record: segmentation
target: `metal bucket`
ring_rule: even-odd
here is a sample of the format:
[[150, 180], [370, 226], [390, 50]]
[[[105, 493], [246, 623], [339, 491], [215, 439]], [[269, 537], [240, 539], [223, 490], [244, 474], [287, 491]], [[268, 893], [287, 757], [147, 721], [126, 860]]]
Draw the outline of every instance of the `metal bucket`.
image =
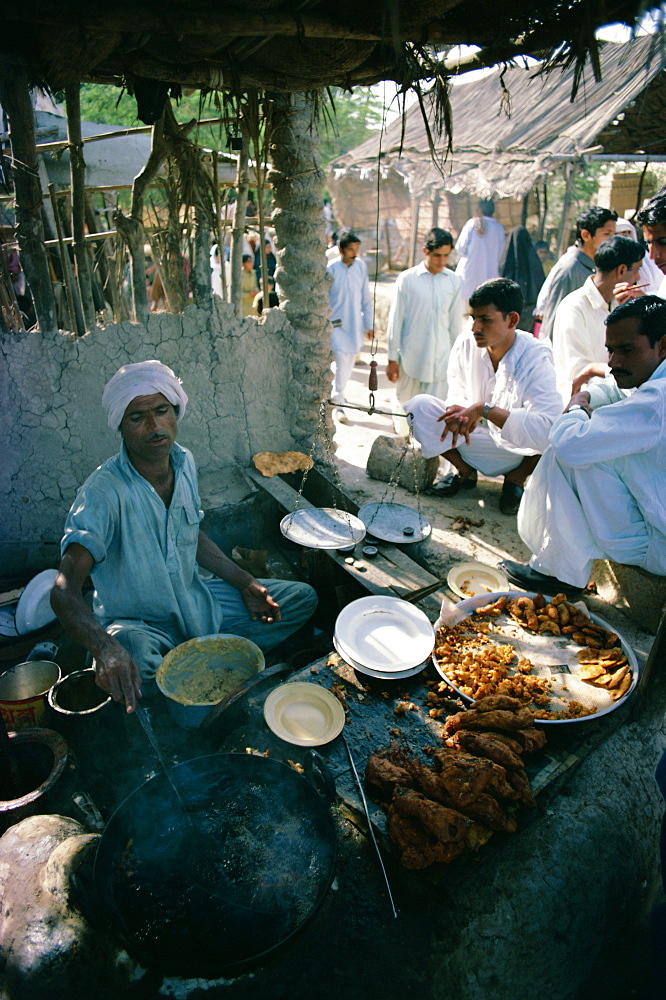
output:
[[99, 713], [112, 702], [111, 696], [95, 684], [95, 668], [88, 668], [83, 670], [75, 671], [65, 676], [54, 685], [48, 693], [47, 700], [56, 717], [52, 723], [59, 729], [61, 724], [68, 730], [77, 731], [90, 725], [96, 725], [104, 719], [107, 713]]
[[28, 727], [33, 728], [43, 725], [46, 715], [46, 696], [55, 683], [59, 681], [61, 674], [59, 665], [53, 661], [41, 660], [34, 660], [17, 664], [0, 676], [0, 712], [9, 731]]

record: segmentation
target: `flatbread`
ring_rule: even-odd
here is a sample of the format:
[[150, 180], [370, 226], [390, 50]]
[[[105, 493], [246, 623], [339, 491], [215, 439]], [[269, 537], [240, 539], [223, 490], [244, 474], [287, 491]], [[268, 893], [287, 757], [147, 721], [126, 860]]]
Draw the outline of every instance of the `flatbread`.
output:
[[280, 452], [282, 453], [261, 452], [254, 455], [252, 461], [259, 472], [266, 477], [271, 477], [277, 474], [309, 470], [314, 464], [312, 458], [304, 453], [293, 451]]

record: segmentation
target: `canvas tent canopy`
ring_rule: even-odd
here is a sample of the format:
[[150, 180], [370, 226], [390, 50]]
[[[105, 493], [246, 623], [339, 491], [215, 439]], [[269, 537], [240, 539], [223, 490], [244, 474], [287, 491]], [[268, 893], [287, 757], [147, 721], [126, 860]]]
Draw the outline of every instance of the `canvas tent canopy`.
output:
[[604, 43], [600, 52], [602, 79], [596, 82], [590, 66], [586, 67], [575, 102], [570, 100], [574, 68], [540, 75], [538, 66], [498, 68], [479, 80], [451, 87], [453, 130], [451, 153], [440, 149], [434, 163], [423, 118], [417, 103], [407, 111], [404, 129], [400, 120], [330, 164], [328, 181], [337, 217], [361, 227], [371, 226], [377, 207], [377, 171], [380, 170], [380, 215], [394, 218], [396, 206], [409, 204], [410, 199], [432, 196], [433, 192], [466, 193], [474, 197], [523, 198], [539, 180], [557, 171], [565, 163], [575, 163], [586, 155], [605, 154], [619, 160], [625, 156], [666, 157], [666, 64], [660, 36], [644, 36], [624, 44]]

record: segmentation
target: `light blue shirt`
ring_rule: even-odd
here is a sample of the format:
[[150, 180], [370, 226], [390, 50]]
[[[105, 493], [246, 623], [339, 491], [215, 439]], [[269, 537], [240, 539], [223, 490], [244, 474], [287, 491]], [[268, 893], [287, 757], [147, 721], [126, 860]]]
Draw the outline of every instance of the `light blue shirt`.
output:
[[333, 280], [329, 290], [329, 295], [333, 328], [331, 339], [331, 350], [355, 355], [362, 347], [366, 331], [373, 329], [372, 308], [372, 298], [370, 293], [367, 268], [364, 261], [357, 257], [349, 267], [340, 259], [333, 261], [326, 267]]
[[93, 609], [104, 627], [117, 620], [138, 620], [157, 628], [178, 644], [194, 636], [213, 634], [221, 631], [222, 609], [200, 578], [196, 561], [199, 527], [202, 516], [194, 459], [187, 449], [174, 444], [171, 456], [175, 477], [173, 497], [168, 509], [154, 488], [134, 469], [123, 443], [119, 453], [108, 460], [90, 475], [79, 491], [67, 517], [61, 547], [62, 554], [73, 541], [85, 547], [95, 559], [91, 574], [95, 589]]
[[433, 275], [423, 262], [415, 267], [401, 273], [397, 279], [388, 322], [388, 359], [398, 362], [402, 373], [426, 384], [445, 379], [451, 345], [462, 330], [462, 308], [459, 277], [447, 269]]

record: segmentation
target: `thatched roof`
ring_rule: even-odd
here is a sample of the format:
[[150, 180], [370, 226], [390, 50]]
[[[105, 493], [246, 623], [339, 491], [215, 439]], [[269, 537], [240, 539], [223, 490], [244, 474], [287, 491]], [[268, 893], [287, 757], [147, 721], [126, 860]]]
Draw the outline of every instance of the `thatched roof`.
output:
[[24, 0], [3, 4], [0, 14], [0, 50], [5, 68], [14, 60], [22, 63], [32, 81], [57, 89], [77, 80], [124, 84], [137, 77], [201, 88], [241, 90], [249, 87], [277, 91], [304, 91], [329, 85], [349, 87], [391, 78], [405, 85], [445, 70], [428, 47], [472, 43], [483, 48], [475, 62], [490, 65], [522, 53], [548, 53], [563, 45], [560, 55], [581, 65], [589, 55], [596, 60], [595, 27], [618, 20], [632, 25], [637, 15], [659, 5], [638, 0], [377, 0], [298, 0], [110, 0]]
[[574, 68], [540, 75], [535, 67], [498, 70], [479, 80], [452, 87], [453, 151], [438, 168], [433, 162], [423, 118], [418, 104], [407, 110], [404, 126], [396, 120], [381, 138], [377, 135], [335, 161], [330, 166], [332, 184], [375, 171], [381, 142], [381, 172], [397, 171], [405, 177], [412, 194], [419, 195], [433, 186], [454, 193], [465, 191], [478, 196], [520, 197], [529, 191], [537, 179], [553, 172], [564, 160], [576, 161], [586, 149], [617, 156], [641, 153], [666, 156], [666, 63], [660, 36], [645, 36], [625, 44], [605, 43], [600, 52], [602, 79], [596, 83], [588, 66], [575, 101], [570, 101]]

